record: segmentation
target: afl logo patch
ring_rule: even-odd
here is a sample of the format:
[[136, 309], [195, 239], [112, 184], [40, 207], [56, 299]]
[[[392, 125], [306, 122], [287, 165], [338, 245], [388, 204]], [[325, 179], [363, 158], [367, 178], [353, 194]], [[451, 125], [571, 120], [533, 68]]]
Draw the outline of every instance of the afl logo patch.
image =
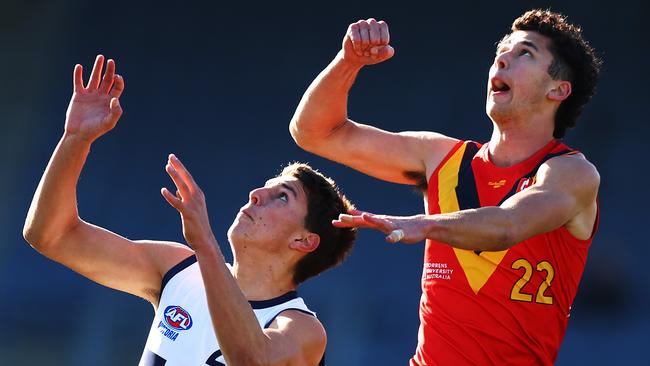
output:
[[536, 182], [536, 176], [532, 176], [534, 177], [522, 178], [519, 182], [516, 191], [517, 192], [519, 192], [535, 184]]
[[179, 306], [172, 305], [167, 307], [164, 312], [164, 321], [168, 327], [174, 330], [181, 331], [190, 329], [193, 323], [190, 315], [188, 311]]

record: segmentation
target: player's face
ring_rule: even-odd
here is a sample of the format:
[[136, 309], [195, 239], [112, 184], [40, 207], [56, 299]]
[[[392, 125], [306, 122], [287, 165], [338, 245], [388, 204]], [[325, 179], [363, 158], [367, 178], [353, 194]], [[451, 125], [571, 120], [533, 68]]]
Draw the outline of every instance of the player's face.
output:
[[290, 176], [280, 176], [267, 181], [265, 185], [250, 192], [248, 203], [242, 207], [230, 228], [228, 234], [231, 244], [240, 254], [250, 245], [272, 252], [286, 248], [289, 243], [302, 237], [306, 231], [304, 223], [307, 213], [307, 197], [302, 184], [297, 178]]
[[550, 40], [536, 32], [528, 31], [515, 31], [499, 43], [494, 61], [490, 69], [487, 90], [486, 111], [492, 120], [498, 123], [529, 116], [538, 113], [544, 108], [549, 108], [551, 102], [547, 99], [547, 94], [552, 87], [552, 78], [548, 73], [548, 69], [553, 60], [553, 56], [548, 47]]

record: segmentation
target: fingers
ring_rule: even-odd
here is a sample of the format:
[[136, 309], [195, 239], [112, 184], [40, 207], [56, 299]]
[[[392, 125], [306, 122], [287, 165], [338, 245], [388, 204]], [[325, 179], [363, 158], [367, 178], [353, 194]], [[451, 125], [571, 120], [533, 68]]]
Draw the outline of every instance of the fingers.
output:
[[386, 59], [391, 58], [394, 54], [395, 52], [393, 47], [389, 45], [385, 45], [387, 46], [379, 47], [377, 49], [377, 58], [382, 59]]
[[190, 199], [199, 203], [205, 201], [204, 193], [196, 183], [189, 172], [181, 162], [174, 154], [170, 154], [168, 158], [168, 162], [166, 166], [166, 170], [176, 185], [180, 193], [179, 195], [182, 201]]
[[348, 36], [352, 44], [354, 51], [357, 56], [361, 56], [362, 55], [361, 46], [361, 36], [359, 30], [359, 25], [356, 23], [354, 23], [349, 26], [348, 31]]
[[76, 92], [80, 91], [84, 88], [83, 83], [83, 69], [82, 65], [78, 64], [76, 64], [74, 68], [73, 75], [73, 91]]
[[116, 66], [114, 59], [109, 59], [106, 63], [106, 70], [102, 78], [102, 74], [104, 59], [104, 55], [98, 55], [96, 59], [89, 79], [86, 87], [83, 86], [83, 68], [80, 64], [75, 65], [73, 76], [73, 88], [75, 92], [77, 92], [85, 89], [90, 90], [98, 90], [100, 93], [109, 95], [113, 98], [120, 98], [125, 86], [123, 76], [115, 74]]
[[387, 220], [368, 213], [363, 213], [360, 215], [340, 214], [338, 220], [333, 220], [332, 225], [339, 228], [359, 227], [364, 228], [371, 228], [387, 233], [393, 229], [393, 225]]
[[182, 201], [184, 197], [190, 197], [191, 191], [181, 175], [171, 163], [169, 160], [165, 168], [166, 171], [176, 186], [179, 192], [179, 199]]
[[369, 20], [368, 18], [369, 32], [369, 41], [370, 39], [369, 45], [381, 44], [381, 34], [380, 30], [381, 26], [378, 23], [374, 18], [370, 18]]
[[391, 231], [389, 235], [385, 239], [390, 243], [396, 243], [400, 241], [404, 238], [405, 234], [403, 230], [399, 229], [398, 229]]
[[390, 42], [390, 37], [389, 33], [388, 24], [382, 20], [377, 23], [379, 27], [380, 37], [380, 44], [383, 45], [388, 45]]
[[373, 47], [380, 46], [387, 46], [390, 39], [388, 31], [388, 26], [386, 22], [382, 21], [377, 22], [373, 17], [366, 20], [360, 20], [350, 25], [348, 29], [348, 35], [352, 43], [355, 53], [359, 56], [364, 56], [368, 57], [379, 52], [376, 51], [372, 51]]
[[110, 59], [107, 61], [106, 70], [99, 86], [99, 92], [106, 94], [110, 91], [115, 79], [115, 68], [116, 68], [114, 60]]
[[109, 110], [109, 118], [111, 122], [112, 123], [116, 123], [118, 119], [119, 119], [123, 112], [123, 111], [119, 102], [119, 99], [115, 98], [110, 99]]
[[174, 195], [166, 188], [162, 188], [161, 190], [161, 194], [170, 205], [176, 209], [180, 211], [182, 207], [182, 202], [180, 198]]
[[384, 232], [388, 232], [394, 229], [393, 224], [387, 219], [368, 213], [364, 213], [360, 216], [366, 223]]
[[124, 89], [125, 85], [123, 77], [120, 75], [114, 75], [113, 79], [114, 79], [112, 86], [112, 88], [110, 91], [110, 96], [115, 98], [119, 98], [121, 95]]
[[362, 54], [369, 57], [369, 52], [368, 47], [370, 43], [370, 25], [365, 21], [361, 20], [358, 22], [361, 41], [357, 49], [361, 52], [360, 55]]
[[198, 186], [191, 175], [187, 169], [182, 163], [174, 154], [169, 154], [168, 160], [175, 169], [186, 183], [192, 192], [198, 190]]
[[338, 220], [332, 220], [332, 225], [336, 227], [343, 228], [356, 227], [363, 226], [364, 222], [360, 216], [355, 216], [344, 214], [340, 214]]
[[97, 55], [91, 74], [86, 88], [91, 89], [97, 89], [99, 85], [104, 62], [104, 56], [100, 54], [101, 55]]

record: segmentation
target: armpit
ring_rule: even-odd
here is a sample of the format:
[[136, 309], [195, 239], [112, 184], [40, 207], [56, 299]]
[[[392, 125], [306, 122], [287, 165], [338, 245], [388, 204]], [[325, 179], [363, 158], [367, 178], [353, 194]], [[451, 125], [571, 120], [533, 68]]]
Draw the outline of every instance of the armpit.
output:
[[417, 190], [422, 191], [420, 192], [426, 193], [428, 187], [428, 183], [426, 177], [426, 176], [423, 172], [409, 171], [405, 171], [403, 174], [404, 177], [413, 182], [413, 184]]

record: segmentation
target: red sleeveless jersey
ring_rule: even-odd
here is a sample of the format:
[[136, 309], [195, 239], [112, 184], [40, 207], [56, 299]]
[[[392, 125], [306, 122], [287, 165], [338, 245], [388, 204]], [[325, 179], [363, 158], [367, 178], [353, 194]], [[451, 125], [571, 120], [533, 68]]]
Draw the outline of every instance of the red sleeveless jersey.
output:
[[[586, 261], [588, 249], [592, 239], [580, 240], [572, 236], [564, 226], [555, 230], [535, 236], [499, 252], [478, 252], [456, 249], [443, 243], [427, 239], [425, 252], [420, 307], [420, 325], [417, 350], [410, 362], [411, 366], [430, 365], [553, 365], [565, 332], [570, 311]], [[429, 181], [427, 207], [427, 214], [447, 213], [464, 209], [499, 205], [506, 199], [533, 184], [539, 167], [551, 157], [576, 153], [560, 142], [554, 140], [529, 158], [511, 167], [502, 168], [490, 163], [487, 146], [470, 141], [461, 141], [451, 151], [432, 175]]]

